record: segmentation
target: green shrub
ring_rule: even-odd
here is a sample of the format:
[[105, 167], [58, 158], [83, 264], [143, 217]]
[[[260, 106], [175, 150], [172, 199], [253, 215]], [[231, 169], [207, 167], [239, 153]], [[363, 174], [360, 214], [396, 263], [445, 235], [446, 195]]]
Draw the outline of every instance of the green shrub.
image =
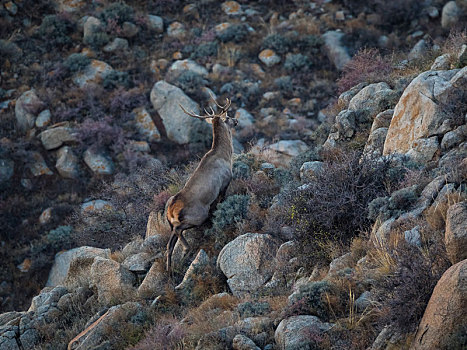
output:
[[190, 143], [189, 147], [190, 151], [197, 154], [204, 152], [211, 146], [212, 142], [212, 126], [204, 121], [198, 121], [191, 126], [189, 138], [190, 138]]
[[37, 33], [39, 37], [45, 41], [46, 48], [63, 47], [69, 45], [72, 41], [69, 35], [73, 32], [74, 28], [71, 22], [64, 18], [56, 15], [49, 15], [45, 16]]
[[292, 44], [292, 40], [287, 37], [284, 36], [279, 34], [272, 34], [268, 36], [263, 40], [262, 47], [264, 49], [271, 49], [277, 53], [278, 54], [284, 54], [290, 51]]
[[192, 71], [186, 70], [177, 78], [177, 86], [181, 88], [184, 92], [194, 94], [197, 92], [208, 83], [202, 76]]
[[297, 292], [291, 295], [289, 300], [290, 304], [288, 312], [294, 315], [307, 314], [307, 315], [311, 314], [319, 317], [323, 320], [329, 320], [329, 305], [326, 300], [326, 294], [330, 294], [332, 291], [332, 286], [328, 281], [322, 280], [323, 281], [311, 282], [299, 287]]
[[232, 42], [239, 43], [243, 42], [243, 41], [248, 34], [248, 30], [246, 26], [242, 24], [235, 24], [230, 26], [223, 31], [218, 35], [219, 40], [225, 43], [226, 42]]
[[212, 227], [205, 232], [208, 236], [215, 237], [216, 248], [222, 248], [227, 242], [227, 231], [234, 229], [236, 224], [242, 221], [247, 216], [250, 199], [250, 195], [233, 195], [228, 197], [222, 202], [218, 204], [212, 216]]
[[286, 60], [284, 64], [284, 68], [288, 71], [295, 72], [306, 70], [308, 70], [311, 65], [311, 63], [308, 57], [304, 55], [300, 54], [289, 54], [291, 55], [287, 55]]
[[293, 90], [293, 85], [292, 80], [290, 76], [282, 76], [280, 77], [275, 79], [274, 82], [275, 86], [281, 91], [284, 92], [288, 92]]
[[377, 220], [379, 216], [379, 218], [384, 221], [390, 218], [391, 217], [391, 213], [389, 209], [389, 197], [385, 196], [387, 197], [380, 197], [376, 198], [369, 203], [368, 206], [368, 218], [373, 221]]
[[64, 66], [69, 72], [74, 73], [78, 72], [82, 70], [88, 65], [89, 65], [91, 61], [90, 58], [85, 55], [78, 53], [74, 53], [67, 57], [63, 64]]
[[250, 167], [246, 163], [242, 161], [237, 160], [233, 162], [232, 171], [232, 175], [233, 179], [245, 179], [250, 177]]
[[89, 35], [85, 37], [84, 43], [90, 46], [94, 49], [97, 50], [108, 43], [110, 39], [107, 33], [100, 31], [102, 32], [96, 32]]
[[131, 86], [131, 81], [128, 72], [123, 72], [114, 70], [105, 76], [103, 80], [103, 87], [108, 90], [116, 88], [119, 86], [121, 86], [125, 88], [130, 88]]
[[197, 59], [202, 58], [213, 56], [217, 56], [218, 49], [218, 45], [216, 41], [212, 42], [201, 44], [195, 48], [190, 57], [193, 59]]
[[74, 229], [70, 226], [66, 225], [61, 225], [63, 226], [59, 226], [55, 229], [50, 230], [47, 235], [47, 239], [53, 248], [58, 249], [66, 247], [70, 244], [71, 238], [71, 234], [73, 230]]
[[101, 17], [104, 22], [115, 21], [119, 24], [122, 24], [127, 21], [133, 21], [134, 11], [132, 7], [123, 2], [119, 3], [114, 3], [109, 6], [102, 12]]

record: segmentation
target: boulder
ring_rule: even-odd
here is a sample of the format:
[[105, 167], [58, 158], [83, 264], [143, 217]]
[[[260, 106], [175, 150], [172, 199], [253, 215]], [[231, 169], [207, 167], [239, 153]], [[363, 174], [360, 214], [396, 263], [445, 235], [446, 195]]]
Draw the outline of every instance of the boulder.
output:
[[40, 294], [36, 296], [32, 299], [31, 304], [27, 312], [43, 313], [47, 309], [51, 307], [55, 307], [57, 304], [60, 298], [68, 292], [66, 288], [62, 286], [55, 287], [46, 287], [41, 290]]
[[103, 27], [103, 25], [101, 21], [95, 17], [91, 16], [87, 17], [83, 25], [83, 42], [88, 44], [94, 34], [102, 31]]
[[259, 55], [258, 56], [259, 60], [263, 63], [268, 67], [270, 67], [280, 63], [281, 59], [273, 50], [269, 49], [264, 49], [266, 50], [261, 51]]
[[344, 35], [344, 33], [336, 31], [329, 31], [322, 35], [324, 42], [324, 46], [328, 56], [331, 61], [335, 66], [338, 70], [342, 70], [346, 64], [350, 61], [351, 58], [341, 40]]
[[121, 38], [116, 37], [111, 43], [110, 43], [105, 46], [101, 49], [105, 52], [111, 53], [115, 52], [116, 53], [120, 53], [129, 49], [129, 45], [128, 40]]
[[146, 252], [141, 252], [127, 257], [122, 263], [122, 265], [128, 269], [129, 271], [137, 273], [144, 273], [148, 271], [153, 261], [154, 260], [152, 255]]
[[86, 5], [86, 1], [82, 0], [58, 0], [57, 2], [59, 6], [59, 11], [62, 12], [74, 12], [79, 10]]
[[208, 70], [194, 61], [190, 59], [186, 59], [184, 60], [178, 60], [173, 63], [170, 67], [168, 71], [170, 73], [175, 77], [181, 76], [180, 75], [184, 72], [189, 71], [193, 73], [197, 74], [205, 78], [208, 74]]
[[448, 208], [446, 218], [445, 243], [446, 251], [451, 262], [455, 264], [467, 258], [467, 202], [463, 201], [452, 205]]
[[35, 121], [35, 123], [36, 127], [41, 128], [46, 126], [50, 123], [51, 119], [51, 113], [49, 109], [43, 110], [45, 111], [40, 112]]
[[170, 24], [167, 29], [167, 35], [170, 37], [178, 38], [182, 38], [186, 35], [186, 31], [185, 27], [182, 23], [175, 21]]
[[36, 177], [44, 175], [53, 175], [53, 173], [47, 165], [44, 159], [40, 153], [38, 152], [31, 152], [30, 160], [29, 161], [27, 165], [33, 176]]
[[[383, 154], [386, 155], [393, 153], [405, 153], [418, 145], [415, 142], [422, 139], [427, 140], [432, 137], [437, 137], [444, 134], [449, 131], [454, 127], [454, 122], [450, 114], [446, 112], [445, 105], [454, 105], [460, 102], [463, 97], [462, 86], [465, 86], [467, 79], [467, 67], [461, 70], [439, 71], [430, 71], [422, 73], [411, 82], [405, 90], [395, 108], [393, 117], [390, 124], [384, 147]], [[419, 141], [423, 143], [422, 147], [428, 142], [426, 141]]]
[[50, 271], [46, 285], [51, 287], [64, 284], [65, 280], [67, 277], [70, 267], [71, 262], [76, 258], [80, 258], [93, 259], [98, 256], [105, 258], [110, 258], [110, 249], [105, 249], [97, 248], [86, 246], [76, 248], [58, 253], [55, 256], [54, 262]]
[[234, 338], [232, 344], [232, 346], [233, 350], [261, 350], [251, 339], [241, 334], [237, 334]]
[[434, 289], [412, 344], [411, 350], [438, 349], [450, 349], [449, 344], [453, 339], [457, 332], [464, 330], [466, 325], [465, 318], [465, 310], [467, 310], [467, 258], [450, 267], [443, 275]]
[[96, 199], [98, 200], [93, 200], [86, 202], [81, 205], [81, 215], [91, 215], [100, 213], [104, 211], [109, 211], [114, 210], [114, 207], [111, 202], [104, 200]]
[[364, 150], [364, 155], [374, 156], [377, 157], [382, 155], [385, 141], [387, 135], [388, 129], [389, 128], [379, 128], [370, 133], [369, 137], [365, 145]]
[[88, 148], [84, 154], [84, 161], [89, 168], [96, 174], [101, 175], [109, 175], [113, 174], [114, 170], [114, 164], [110, 158], [106, 155], [92, 148]]
[[203, 273], [206, 268], [210, 262], [209, 258], [205, 251], [202, 248], [192, 262], [187, 270], [181, 283], [174, 288], [177, 290], [182, 290], [187, 291], [192, 289], [196, 279], [198, 279]]
[[253, 293], [265, 284], [273, 275], [275, 268], [275, 257], [278, 245], [270, 235], [264, 234], [248, 233], [238, 237], [226, 245], [221, 251], [218, 257], [218, 266], [227, 278], [227, 282], [232, 292], [236, 296], [242, 296]]
[[365, 82], [362, 82], [348, 90], [339, 95], [338, 101], [338, 105], [344, 109], [347, 109], [352, 98], [362, 89], [369, 84]]
[[46, 130], [40, 133], [39, 137], [43, 145], [46, 150], [51, 150], [60, 147], [63, 143], [68, 142], [74, 141], [75, 139], [70, 128], [62, 126], [58, 126]]
[[25, 92], [17, 99], [15, 107], [15, 115], [18, 127], [18, 129], [24, 132], [34, 127], [35, 123], [36, 115], [44, 108], [44, 104], [39, 98], [34, 90], [30, 90]]
[[154, 15], [147, 15], [147, 22], [148, 28], [156, 32], [157, 33], [162, 33], [164, 28], [164, 25], [163, 20], [161, 17]]
[[73, 82], [81, 88], [85, 88], [88, 84], [100, 84], [104, 78], [106, 76], [113, 71], [113, 68], [108, 64], [102, 61], [97, 60], [93, 59], [89, 65], [81, 71], [77, 73], [73, 76]]
[[350, 101], [348, 109], [354, 111], [366, 110], [368, 114], [372, 119], [379, 113], [387, 109], [394, 97], [394, 92], [387, 83], [382, 82], [374, 84], [371, 84], [361, 89]]
[[434, 71], [439, 70], [448, 70], [450, 67], [451, 55], [449, 54], [444, 54], [437, 57], [434, 62], [430, 68], [430, 70]]
[[105, 305], [108, 305], [117, 301], [122, 301], [131, 297], [133, 290], [133, 286], [135, 282], [135, 276], [126, 268], [117, 262], [113, 260], [100, 257], [96, 257], [91, 267], [90, 274], [92, 283], [97, 289], [99, 302]]
[[202, 121], [186, 115], [180, 107], [181, 104], [187, 110], [195, 113], [199, 113], [199, 105], [192, 100], [179, 88], [164, 81], [158, 81], [153, 87], [150, 94], [150, 98], [155, 110], [159, 113], [165, 128], [168, 138], [173, 141], [179, 144], [185, 144], [189, 143], [193, 132]]
[[75, 179], [79, 179], [79, 160], [70, 147], [64, 146], [58, 150], [57, 155], [57, 159], [55, 167], [60, 175], [64, 178]]
[[309, 161], [309, 162], [302, 163], [304, 164], [300, 167], [300, 178], [302, 181], [306, 179], [312, 179], [315, 175], [323, 170], [324, 162], [318, 161]]
[[225, 14], [232, 16], [240, 15], [243, 13], [241, 7], [239, 3], [235, 1], [227, 1], [223, 3], [222, 3], [221, 7]]
[[372, 128], [371, 126], [370, 133], [371, 133], [380, 128], [389, 128], [392, 118], [394, 111], [393, 109], [389, 109], [384, 111], [377, 114], [373, 121]]
[[459, 20], [462, 13], [457, 4], [456, 1], [449, 1], [443, 6], [441, 20], [441, 24], [443, 28], [447, 29], [451, 28], [457, 24]]
[[121, 34], [122, 36], [127, 38], [131, 38], [135, 36], [139, 33], [139, 27], [133, 23], [127, 21], [122, 24], [122, 29]]
[[320, 346], [320, 339], [322, 342], [326, 331], [328, 331], [332, 326], [332, 324], [321, 322], [319, 318], [315, 316], [305, 315], [298, 316], [295, 316], [282, 320], [276, 329], [274, 337], [278, 349], [283, 350], [310, 349], [323, 349]]
[[235, 116], [236, 120], [237, 119], [239, 128], [243, 128], [248, 127], [253, 125], [254, 121], [255, 121], [253, 116], [246, 110], [242, 108], [240, 108], [236, 111]]
[[115, 336], [115, 332], [123, 331], [131, 329], [134, 329], [135, 323], [133, 319], [137, 319], [135, 316], [140, 312], [143, 307], [142, 305], [136, 302], [128, 302], [123, 304], [114, 306], [110, 308], [103, 314], [90, 324], [80, 333], [68, 343], [68, 349], [72, 350], [99, 349], [114, 349], [118, 347], [117, 341], [123, 339], [119, 336]]
[[154, 298], [164, 293], [167, 283], [167, 279], [164, 262], [160, 259], [155, 261], [146, 275], [143, 281], [139, 287], [137, 292], [139, 297], [144, 298]]
[[420, 39], [414, 46], [411, 50], [408, 55], [408, 60], [411, 61], [418, 60], [424, 57], [427, 53], [429, 49], [427, 42], [423, 39]]
[[20, 350], [20, 348], [17, 339], [19, 331], [18, 326], [10, 325], [6, 326], [4, 326], [0, 327], [0, 348], [4, 350]]
[[143, 107], [132, 110], [135, 117], [135, 124], [136, 128], [140, 135], [141, 135], [149, 142], [156, 142], [160, 141], [161, 136], [153, 120], [150, 115], [144, 107]]
[[272, 144], [268, 146], [263, 147], [263, 143], [261, 139], [256, 146], [250, 151], [256, 155], [261, 155], [268, 160], [268, 161], [276, 166], [281, 166], [286, 167], [290, 162], [293, 158], [306, 151], [309, 149], [309, 146], [301, 140], [282, 140]]

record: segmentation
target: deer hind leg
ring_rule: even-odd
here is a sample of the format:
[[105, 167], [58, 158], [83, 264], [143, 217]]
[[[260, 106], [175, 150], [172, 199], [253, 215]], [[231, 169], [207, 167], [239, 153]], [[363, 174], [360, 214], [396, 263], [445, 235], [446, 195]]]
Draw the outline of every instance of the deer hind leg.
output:
[[178, 239], [178, 235], [176, 230], [173, 230], [176, 232], [173, 232], [171, 236], [167, 245], [167, 257], [166, 268], [169, 273], [171, 273], [172, 256], [175, 245]]

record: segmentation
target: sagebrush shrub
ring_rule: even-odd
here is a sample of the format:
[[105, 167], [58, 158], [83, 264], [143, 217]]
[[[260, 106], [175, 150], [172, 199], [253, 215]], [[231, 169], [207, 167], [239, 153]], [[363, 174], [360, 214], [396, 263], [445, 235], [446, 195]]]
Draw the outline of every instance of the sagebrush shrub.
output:
[[287, 71], [296, 72], [309, 69], [311, 65], [311, 63], [308, 57], [304, 55], [300, 54], [289, 54], [291, 55], [287, 55], [286, 60], [284, 64], [284, 67]]
[[337, 81], [339, 93], [341, 93], [363, 82], [372, 83], [384, 81], [388, 79], [388, 75], [392, 72], [393, 68], [387, 59], [383, 58], [377, 49], [363, 49], [356, 54], [346, 65], [343, 69], [342, 74], [338, 81]]
[[67, 57], [63, 63], [64, 67], [71, 73], [75, 73], [80, 71], [90, 64], [91, 60], [89, 57], [80, 53], [74, 53]]
[[102, 83], [104, 88], [108, 90], [118, 88], [116, 87], [130, 88], [131, 86], [131, 81], [128, 72], [123, 72], [114, 70], [105, 76]]
[[229, 42], [240, 43], [245, 39], [248, 34], [248, 30], [246, 26], [242, 24], [233, 24], [220, 33], [218, 35], [219, 40], [224, 43]]
[[292, 45], [292, 41], [291, 39], [280, 34], [271, 34], [264, 39], [262, 43], [262, 48], [265, 49], [271, 49], [277, 53], [279, 54], [283, 54], [287, 53], [290, 49]]
[[57, 47], [61, 48], [62, 47], [70, 45], [72, 41], [69, 35], [73, 32], [74, 26], [71, 21], [63, 17], [56, 15], [49, 15], [44, 17], [37, 33], [39, 37], [43, 39], [47, 48], [50, 49]]
[[47, 239], [48, 241], [54, 249], [64, 248], [68, 248], [69, 245], [71, 241], [71, 234], [73, 230], [72, 226], [66, 225], [61, 225], [63, 226], [59, 226], [55, 229], [50, 230], [48, 234], [47, 235]]
[[117, 3], [113, 3], [103, 10], [101, 17], [105, 22], [109, 22], [111, 20], [115, 21], [120, 25], [127, 21], [133, 21], [134, 15], [134, 9], [130, 6], [123, 2], [119, 2]]
[[296, 238], [300, 243], [300, 256], [305, 262], [310, 261], [328, 263], [329, 259], [326, 248], [330, 242], [339, 243], [345, 246], [349, 244], [352, 238], [360, 232], [369, 228], [371, 222], [368, 218], [368, 205], [373, 199], [387, 194], [386, 187], [389, 161], [383, 162], [366, 158], [361, 159], [359, 152], [352, 152], [346, 154], [342, 153], [324, 161], [323, 171], [316, 174], [313, 180], [300, 188], [291, 190], [287, 193], [283, 193], [289, 224], [293, 227]]
[[208, 57], [213, 57], [217, 56], [218, 49], [218, 45], [217, 42], [213, 41], [214, 42], [204, 43], [197, 46], [196, 47], [191, 55], [192, 60], [193, 59], [200, 59]]

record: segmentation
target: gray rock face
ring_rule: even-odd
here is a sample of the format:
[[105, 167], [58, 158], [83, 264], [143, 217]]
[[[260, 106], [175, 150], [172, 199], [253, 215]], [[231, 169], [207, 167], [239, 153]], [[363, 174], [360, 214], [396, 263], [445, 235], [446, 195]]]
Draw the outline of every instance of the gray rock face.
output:
[[204, 122], [202, 121], [187, 115], [183, 112], [179, 105], [183, 105], [186, 110], [196, 113], [199, 113], [199, 106], [192, 100], [179, 88], [164, 81], [159, 81], [154, 86], [150, 94], [150, 98], [155, 110], [159, 113], [167, 133], [167, 137], [171, 140], [179, 144], [185, 144], [190, 142], [191, 133], [195, 129], [197, 124]]
[[266, 50], [261, 51], [259, 55], [258, 56], [259, 60], [263, 63], [268, 67], [271, 67], [279, 63], [280, 63], [281, 59], [273, 50], [269, 49], [264, 49]]
[[49, 109], [42, 111], [37, 117], [35, 123], [36, 127], [41, 128], [46, 126], [50, 123], [51, 117], [51, 113]]
[[[433, 148], [438, 147], [437, 137], [453, 129], [454, 122], [443, 106], [447, 104], [452, 105], [457, 103], [463, 96], [459, 93], [467, 83], [467, 66], [461, 70], [439, 71], [429, 71], [421, 74], [411, 82], [405, 90], [395, 108], [393, 117], [388, 130], [388, 134], [385, 142], [383, 154], [386, 155], [394, 152], [399, 153], [406, 153], [414, 148], [414, 155], [420, 154], [422, 158], [431, 160], [433, 153]], [[429, 152], [424, 150], [429, 145]], [[437, 139], [429, 139], [433, 137]]]
[[85, 246], [69, 250], [64, 252], [60, 252], [56, 254], [54, 262], [50, 271], [48, 279], [46, 285], [51, 287], [63, 284], [68, 274], [71, 262], [76, 258], [86, 258], [93, 259], [98, 256], [105, 258], [110, 258], [110, 249], [103, 249]]
[[104, 175], [109, 175], [113, 174], [114, 170], [114, 164], [111, 159], [102, 153], [98, 153], [98, 152], [88, 147], [84, 154], [84, 160], [86, 164], [95, 174]]
[[342, 70], [344, 67], [351, 59], [344, 45], [342, 44], [341, 39], [344, 35], [342, 32], [333, 31], [329, 31], [322, 35], [324, 40], [324, 44], [327, 54], [329, 58], [338, 70]]
[[52, 306], [56, 306], [60, 298], [68, 292], [66, 288], [62, 286], [58, 286], [53, 288], [51, 287], [46, 287], [42, 290], [40, 294], [34, 297], [28, 310], [28, 312], [32, 312], [31, 311], [40, 313], [42, 309], [48, 308]]
[[463, 201], [450, 206], [447, 212], [445, 238], [445, 244], [447, 253], [451, 262], [455, 264], [467, 258], [467, 202]]
[[16, 339], [18, 332], [19, 334], [18, 326], [14, 326], [12, 325], [10, 326], [4, 326], [0, 327], [0, 348], [6, 350], [20, 350], [19, 344], [18, 343]]
[[234, 338], [232, 344], [232, 346], [233, 350], [261, 350], [251, 339], [241, 334], [237, 334]]
[[348, 109], [354, 111], [363, 110], [367, 110], [370, 116], [370, 117], [374, 117], [380, 112], [384, 111], [387, 107], [390, 101], [394, 97], [394, 92], [387, 83], [382, 82], [375, 84], [371, 84], [365, 87], [358, 92], [350, 101]]
[[437, 70], [448, 70], [450, 67], [450, 55], [448, 54], [444, 54], [442, 55], [437, 57], [434, 62], [430, 68], [430, 70], [436, 71]]
[[249, 126], [253, 125], [254, 121], [254, 117], [246, 110], [242, 108], [240, 108], [236, 111], [235, 118], [236, 118], [238, 122], [238, 126], [241, 128], [249, 127]]
[[137, 273], [143, 273], [148, 271], [150, 267], [153, 260], [154, 260], [150, 253], [142, 252], [134, 255], [132, 255], [128, 257], [123, 261], [122, 265], [128, 269], [129, 271]]
[[36, 115], [43, 109], [44, 105], [42, 101], [39, 98], [34, 90], [30, 90], [25, 92], [17, 99], [15, 107], [15, 114], [19, 130], [26, 131], [34, 127], [35, 123]]
[[379, 128], [372, 132], [371, 133], [365, 145], [364, 150], [364, 154], [366, 155], [377, 156], [381, 156], [383, 151], [384, 145], [388, 130], [388, 128]]
[[193, 288], [195, 278], [203, 273], [203, 272], [210, 263], [209, 258], [205, 251], [202, 248], [192, 262], [187, 270], [181, 283], [174, 288], [174, 289], [187, 291]]
[[70, 128], [62, 126], [51, 128], [44, 131], [39, 134], [39, 137], [43, 145], [46, 150], [51, 150], [60, 147], [63, 143], [68, 142], [74, 141], [75, 139]]
[[184, 72], [189, 71], [191, 72], [199, 75], [205, 77], [208, 75], [208, 70], [194, 61], [190, 59], [186, 59], [184, 60], [178, 60], [176, 61], [170, 66], [169, 71], [173, 76], [177, 77], [183, 73]]
[[88, 43], [92, 35], [93, 35], [101, 31], [103, 26], [102, 22], [98, 19], [92, 16], [89, 16], [84, 23], [83, 28], [83, 41], [84, 43]]
[[461, 11], [457, 5], [456, 1], [448, 1], [444, 6], [442, 10], [441, 23], [442, 27], [445, 28], [450, 28], [457, 24], [459, 20], [461, 15]]
[[266, 234], [248, 233], [238, 237], [226, 245], [221, 251], [218, 258], [218, 265], [223, 273], [228, 278], [227, 282], [232, 292], [236, 296], [241, 296], [253, 293], [266, 283], [272, 277], [275, 267], [274, 260], [278, 246], [271, 236]]
[[60, 11], [69, 12], [73, 12], [77, 11], [86, 5], [86, 1], [82, 0], [60, 0], [56, 2], [59, 4], [59, 9]]
[[319, 345], [313, 339], [318, 339], [328, 330], [332, 327], [332, 324], [321, 322], [319, 318], [315, 316], [304, 315], [294, 316], [281, 321], [275, 332], [275, 340], [279, 350], [311, 349], [309, 348], [320, 349]]
[[133, 285], [135, 282], [135, 277], [131, 272], [116, 261], [96, 256], [90, 270], [92, 284], [97, 287], [99, 302], [105, 305], [108, 305], [116, 301], [128, 299], [128, 296], [131, 296], [133, 291]]
[[420, 39], [414, 46], [409, 53], [408, 58], [409, 61], [420, 59], [428, 52], [429, 48], [427, 43], [424, 39]]
[[55, 166], [60, 175], [64, 178], [76, 179], [79, 178], [79, 160], [70, 147], [64, 146], [58, 150], [57, 155], [57, 160]]
[[102, 50], [105, 52], [110, 52], [108, 53], [125, 51], [129, 49], [129, 45], [128, 40], [121, 38], [115, 38], [112, 42], [106, 45]]

